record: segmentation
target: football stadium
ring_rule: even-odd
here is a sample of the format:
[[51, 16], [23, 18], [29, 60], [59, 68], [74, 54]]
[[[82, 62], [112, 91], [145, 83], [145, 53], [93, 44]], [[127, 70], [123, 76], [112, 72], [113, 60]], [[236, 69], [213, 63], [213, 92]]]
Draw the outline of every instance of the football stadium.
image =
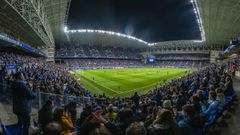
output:
[[0, 135], [240, 135], [240, 109], [239, 105], [240, 79], [240, 0], [235, 0], [0, 0]]

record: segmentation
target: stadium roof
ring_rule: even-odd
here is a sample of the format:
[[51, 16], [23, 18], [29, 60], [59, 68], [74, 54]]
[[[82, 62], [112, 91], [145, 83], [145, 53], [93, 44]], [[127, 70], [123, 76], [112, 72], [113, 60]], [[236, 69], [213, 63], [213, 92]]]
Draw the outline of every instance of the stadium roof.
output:
[[[157, 43], [153, 45], [174, 45], [174, 44], [178, 45], [182, 45], [186, 44], [190, 45], [206, 45], [215, 47], [222, 46], [226, 46], [228, 45], [230, 40], [239, 37], [240, 17], [239, 13], [240, 5], [240, 1], [238, 0], [188, 0], [189, 3], [192, 3], [193, 7], [193, 11], [195, 14], [196, 18], [195, 18], [199, 28], [201, 35], [201, 39], [199, 40], [191, 39], [193, 40], [186, 40], [182, 39], [169, 41], [165, 42], [162, 42], [160, 37], [160, 42], [155, 42]], [[83, 5], [87, 3], [86, 1], [82, 0], [81, 0], [77, 2], [81, 3], [83, 3]], [[88, 7], [90, 11], [92, 5], [85, 5], [85, 7]], [[86, 16], [90, 14], [86, 12], [82, 12], [82, 14], [86, 13]], [[169, 31], [171, 31], [171, 26], [168, 27]], [[87, 27], [83, 25], [83, 26], [79, 28], [85, 28]], [[175, 7], [173, 6], [169, 6], [169, 8]], [[80, 24], [86, 20], [82, 20]], [[183, 30], [186, 27], [182, 26]], [[142, 32], [138, 34], [145, 34]], [[99, 9], [95, 10], [100, 12]], [[191, 32], [187, 34], [191, 35]], [[147, 43], [151, 43], [153, 42], [149, 42]], [[76, 3], [75, 6], [77, 6]], [[150, 3], [152, 2], [151, 0]]]
[[64, 40], [65, 40], [65, 36], [63, 30], [64, 32], [64, 27], [67, 21], [69, 8], [70, 6], [71, 0], [44, 0], [44, 4], [48, 19], [48, 21], [50, 24], [53, 35], [55, 39], [55, 41], [60, 42]]
[[[73, 1], [85, 4], [96, 0], [74, 0], [75, 1], [68, 0], [41, 0], [43, 1], [35, 0], [30, 1], [28, 0], [0, 0], [0, 26], [6, 28], [13, 33], [16, 34], [23, 40], [34, 47], [45, 46], [54, 46], [55, 42], [60, 42], [67, 41], [73, 37], [76, 42], [78, 33], [73, 34], [65, 34], [63, 31], [66, 24], [71, 2], [71, 7], [76, 6]], [[194, 27], [197, 26], [200, 31], [202, 41], [206, 41], [200, 43], [199, 40], [194, 39], [190, 40], [179, 39], [176, 41], [172, 41], [162, 42], [161, 36], [155, 45], [161, 45], [188, 44], [194, 45], [197, 44], [212, 46], [224, 46], [228, 45], [230, 40], [239, 37], [240, 21], [239, 9], [240, 9], [240, 0], [181, 0], [183, 4], [187, 2], [193, 5], [194, 8], [189, 8], [190, 4], [186, 8], [195, 14], [195, 19], [198, 25], [190, 25]], [[110, 31], [127, 35], [132, 35], [132, 38], [117, 36], [112, 35], [107, 38], [95, 38], [96, 43], [100, 43], [110, 41], [112, 44], [117, 43], [123, 43], [137, 47], [142, 46], [145, 41], [143, 37], [146, 32], [140, 32], [134, 37], [136, 35], [124, 31], [120, 32], [113, 29], [109, 30]], [[92, 5], [86, 5], [78, 11], [75, 8], [76, 14], [82, 14], [80, 15], [90, 16], [89, 13]], [[162, 2], [166, 1], [167, 9], [163, 13], [170, 11], [171, 8], [178, 7], [177, 4], [182, 5], [181, 2], [173, 0], [172, 2], [163, 0]], [[82, 37], [81, 36], [81, 42], [86, 41], [89, 39], [93, 40], [94, 39], [86, 36], [98, 35], [102, 34], [86, 34], [80, 33], [79, 35], [86, 35]], [[163, 6], [153, 0], [152, 0], [142, 8], [152, 6], [150, 5], [155, 3], [155, 6], [160, 8]], [[142, 15], [151, 18], [151, 12], [147, 11], [148, 8], [141, 11]], [[105, 12], [104, 8], [96, 9], [101, 16], [101, 11]], [[171, 26], [165, 28], [170, 30], [165, 33], [171, 34]], [[108, 9], [106, 13], [115, 13]], [[147, 43], [152, 43], [151, 40], [146, 40]], [[169, 22], [168, 18], [163, 18], [161, 21], [165, 19]], [[104, 3], [107, 0], [99, 0]], [[153, 25], [150, 23], [144, 22], [148, 25]], [[119, 8], [124, 8], [122, 4]], [[127, 16], [131, 19], [135, 17]], [[155, 11], [159, 13], [160, 9]], [[176, 8], [177, 12], [180, 8]], [[174, 23], [178, 23], [177, 19]], [[186, 26], [178, 26], [184, 28]], [[88, 28], [92, 30], [96, 28]], [[107, 29], [99, 29], [103, 31]], [[69, 37], [66, 40], [66, 35]], [[89, 9], [86, 12], [85, 9]], [[156, 21], [156, 18], [152, 19]], [[191, 31], [189, 34], [191, 37]], [[116, 38], [120, 37], [120, 39]]]
[[75, 29], [91, 29], [100, 30], [111, 31], [124, 34], [138, 38], [150, 43], [155, 42], [163, 41], [180, 40], [200, 40], [201, 38], [196, 16], [194, 11], [194, 7], [192, 3], [188, 0], [117, 0], [72, 0], [69, 13], [69, 17], [68, 21], [67, 26], [70, 30]]
[[240, 6], [240, 1], [238, 0], [196, 0], [198, 5], [204, 28], [206, 39], [206, 44], [214, 46], [224, 45], [228, 45], [230, 40], [231, 40], [240, 36], [240, 16], [239, 12]]
[[61, 35], [64, 35], [63, 30], [66, 20], [68, 16], [68, 11], [71, 0], [0, 0], [0, 29], [2, 32], [2, 29], [9, 34], [20, 39], [22, 41], [29, 44], [34, 47], [39, 48], [54, 47], [56, 41], [63, 39]]
[[66, 32], [67, 38], [67, 42], [66, 40], [65, 45], [73, 45], [71, 44], [78, 45], [94, 45], [109, 46], [124, 47], [140, 49], [143, 49], [147, 47], [147, 43], [146, 42], [141, 40], [134, 37], [128, 36], [123, 34], [111, 32], [112, 31], [104, 31], [100, 30], [96, 32], [96, 30], [71, 30]]
[[35, 47], [38, 46], [54, 46], [54, 41], [50, 27], [44, 11], [43, 1], [35, 0], [1, 0], [0, 3], [0, 24], [1, 28], [10, 33], [16, 37], [21, 39], [21, 41], [23, 41]]

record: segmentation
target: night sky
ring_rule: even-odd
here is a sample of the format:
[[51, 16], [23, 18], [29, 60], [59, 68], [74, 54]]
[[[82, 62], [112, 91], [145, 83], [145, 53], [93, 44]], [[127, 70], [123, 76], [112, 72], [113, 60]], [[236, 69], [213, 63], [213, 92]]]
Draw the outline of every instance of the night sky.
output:
[[68, 29], [95, 29], [112, 31], [122, 33], [136, 37], [144, 40], [148, 42], [155, 42], [175, 40], [192, 40], [201, 39], [201, 37], [193, 7], [189, 0], [72, 0], [70, 8], [67, 26], [68, 26]]

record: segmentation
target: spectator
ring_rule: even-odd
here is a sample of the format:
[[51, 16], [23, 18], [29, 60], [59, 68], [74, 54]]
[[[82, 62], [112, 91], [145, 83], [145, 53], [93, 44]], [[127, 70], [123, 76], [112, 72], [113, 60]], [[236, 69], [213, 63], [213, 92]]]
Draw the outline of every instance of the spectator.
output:
[[147, 135], [147, 133], [143, 123], [142, 124], [138, 122], [135, 122], [131, 124], [126, 130], [126, 135]]
[[56, 108], [53, 113], [53, 121], [55, 121], [59, 123], [61, 122], [61, 118], [63, 114], [64, 110], [63, 108]]
[[105, 115], [111, 120], [109, 121], [113, 121], [117, 120], [118, 114], [115, 112], [114, 112], [112, 107], [109, 107], [108, 109], [108, 113]]
[[218, 113], [219, 109], [220, 104], [221, 105], [219, 101], [216, 100], [217, 95], [215, 91], [210, 91], [209, 96], [209, 100], [208, 105], [209, 103], [208, 107], [205, 105], [202, 106], [203, 112], [203, 114], [209, 117], [210, 116], [213, 114]]
[[61, 135], [62, 129], [60, 124], [56, 122], [51, 122], [47, 124], [43, 131], [43, 135]]
[[41, 128], [43, 129], [46, 125], [52, 121], [53, 121], [53, 106], [54, 106], [52, 101], [50, 100], [48, 100], [39, 111], [38, 114], [38, 123], [39, 123]]
[[76, 111], [77, 105], [77, 103], [73, 101], [69, 103], [66, 107], [70, 114], [72, 122], [75, 124], [77, 115], [77, 109]]
[[156, 118], [152, 124], [152, 125], [148, 127], [149, 133], [148, 135], [179, 135], [181, 134], [179, 126], [176, 124], [173, 118], [173, 117], [172, 113], [168, 110], [167, 109], [163, 109], [161, 110], [160, 110]]
[[68, 134], [72, 133], [72, 131], [74, 127], [73, 123], [71, 119], [71, 115], [67, 109], [66, 107], [63, 111], [63, 113], [61, 117], [61, 121], [60, 122], [63, 129], [63, 132], [62, 130], [63, 135], [70, 135]]
[[136, 106], [137, 108], [139, 105], [139, 103], [140, 97], [136, 91], [134, 95], [132, 98], [131, 98], [133, 102]]
[[227, 76], [225, 84], [224, 93], [225, 96], [231, 96], [233, 92], [233, 84], [231, 76]]
[[28, 135], [29, 131], [30, 122], [31, 102], [36, 96], [34, 92], [32, 90], [32, 83], [27, 83], [25, 80], [23, 73], [19, 72], [18, 71], [15, 75], [15, 80], [13, 84], [12, 85], [13, 104], [13, 111], [15, 115], [16, 113], [18, 120], [18, 124], [22, 126], [23, 128], [23, 135]]
[[235, 77], [235, 73], [237, 69], [236, 63], [232, 63], [231, 71], [232, 75], [232, 77]]
[[179, 127], [181, 128], [182, 134], [183, 135], [203, 135], [203, 131], [204, 121], [200, 116], [201, 115], [197, 114], [193, 106], [191, 105], [184, 105], [182, 111], [183, 109], [184, 119], [178, 122]]
[[226, 105], [226, 101], [225, 98], [226, 98], [224, 94], [222, 89], [221, 88], [217, 88], [215, 91], [217, 94], [217, 98], [215, 99], [221, 102], [221, 108], [224, 108], [222, 107]]

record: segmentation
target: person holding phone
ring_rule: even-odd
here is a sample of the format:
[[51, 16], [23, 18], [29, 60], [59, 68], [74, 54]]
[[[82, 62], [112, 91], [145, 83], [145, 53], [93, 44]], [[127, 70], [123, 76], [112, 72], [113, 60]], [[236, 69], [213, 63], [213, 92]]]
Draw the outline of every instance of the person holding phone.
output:
[[28, 135], [29, 133], [30, 119], [31, 107], [32, 109], [31, 100], [32, 100], [36, 98], [36, 94], [32, 91], [32, 86], [33, 86], [31, 82], [27, 82], [22, 72], [17, 72], [15, 75], [15, 79], [13, 82], [11, 88], [12, 86], [13, 109], [13, 113], [17, 115], [18, 123], [23, 129], [23, 135]]

